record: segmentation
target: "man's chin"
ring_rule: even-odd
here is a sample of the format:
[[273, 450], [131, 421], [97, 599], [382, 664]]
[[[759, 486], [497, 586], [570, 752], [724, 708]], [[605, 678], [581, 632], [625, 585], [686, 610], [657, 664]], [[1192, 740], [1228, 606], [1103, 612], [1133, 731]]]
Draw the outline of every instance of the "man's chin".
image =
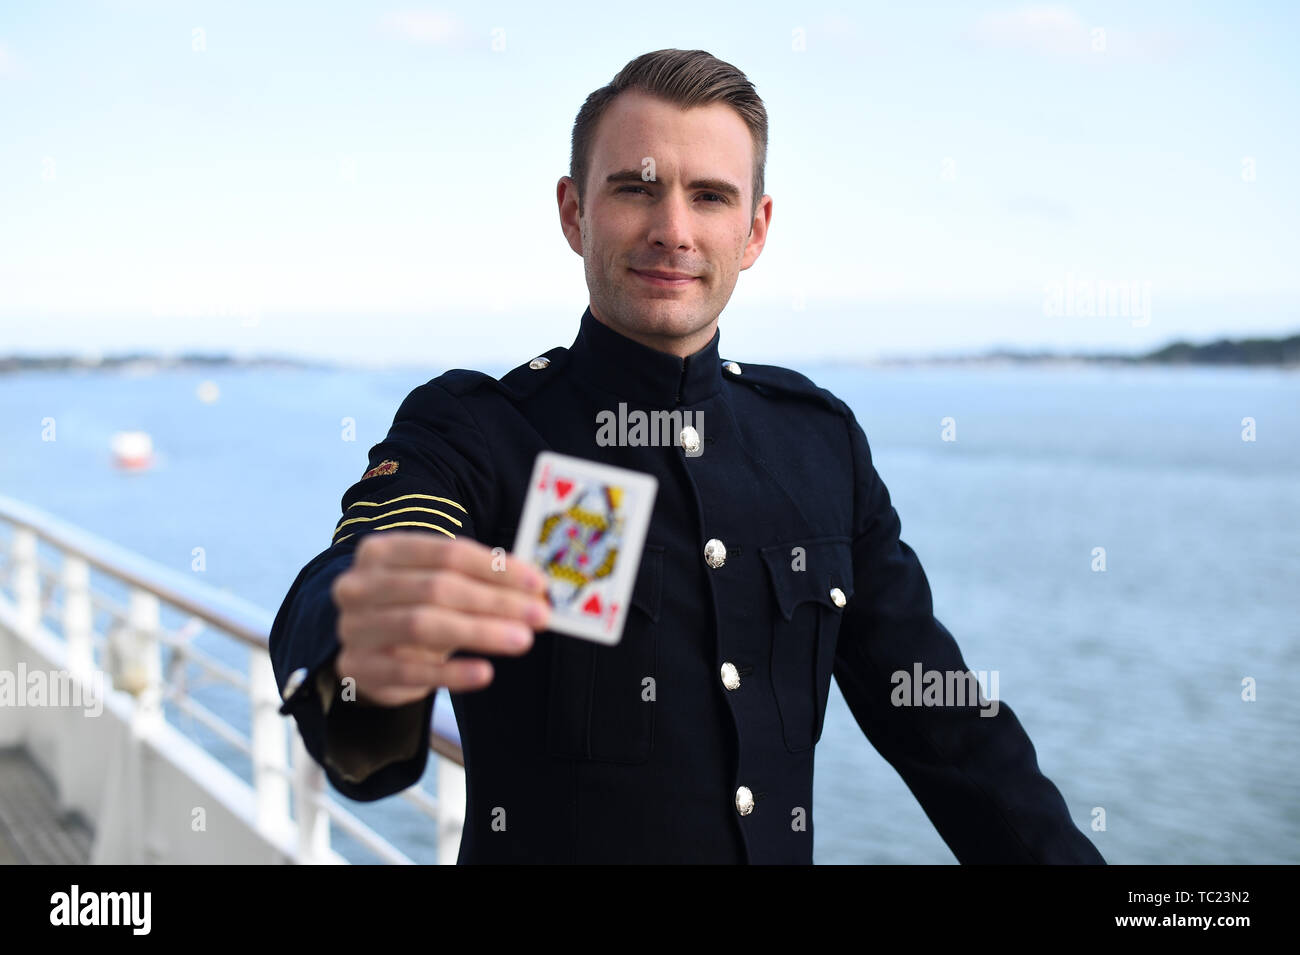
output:
[[694, 302], [677, 301], [633, 295], [624, 299], [620, 318], [635, 330], [648, 334], [678, 336], [688, 334], [707, 322], [698, 303]]

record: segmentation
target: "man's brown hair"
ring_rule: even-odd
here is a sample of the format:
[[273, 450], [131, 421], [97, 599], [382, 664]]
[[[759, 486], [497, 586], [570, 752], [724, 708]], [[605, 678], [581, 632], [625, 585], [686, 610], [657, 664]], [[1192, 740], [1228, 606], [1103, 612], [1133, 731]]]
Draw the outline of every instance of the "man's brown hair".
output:
[[640, 55], [625, 65], [609, 84], [591, 93], [578, 113], [573, 129], [570, 173], [578, 194], [579, 215], [583, 215], [583, 194], [586, 189], [591, 150], [600, 118], [613, 100], [626, 90], [641, 90], [685, 109], [723, 101], [737, 112], [749, 128], [754, 145], [753, 192], [752, 216], [764, 191], [764, 173], [768, 136], [768, 121], [764, 105], [751, 83], [740, 70], [702, 50], [665, 49]]

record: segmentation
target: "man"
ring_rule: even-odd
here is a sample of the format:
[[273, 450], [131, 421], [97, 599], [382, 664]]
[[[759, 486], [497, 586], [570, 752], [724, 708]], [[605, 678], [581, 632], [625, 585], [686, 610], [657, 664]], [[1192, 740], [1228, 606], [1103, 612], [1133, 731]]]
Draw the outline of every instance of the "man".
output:
[[[332, 545], [301, 571], [278, 614], [270, 639], [274, 667], [307, 746], [339, 791], [360, 801], [382, 798], [416, 782], [426, 764], [433, 693], [448, 688], [460, 727], [468, 788], [460, 862], [812, 862], [813, 762], [833, 673], [861, 729], [904, 778], [960, 862], [1099, 862], [1101, 857], [1070, 819], [1060, 792], [1038, 770], [1034, 749], [1011, 709], [974, 697], [940, 706], [898, 706], [896, 672], [967, 672], [955, 641], [933, 615], [929, 584], [914, 552], [899, 539], [899, 520], [851, 409], [795, 371], [722, 360], [717, 323], [739, 276], [762, 252], [773, 207], [762, 186], [768, 127], [762, 103], [742, 73], [702, 51], [665, 50], [636, 58], [583, 105], [574, 127], [571, 175], [559, 180], [557, 196], [563, 233], [584, 261], [590, 301], [572, 347], [552, 349], [497, 379], [472, 371], [452, 370], [410, 392], [360, 480], [345, 493]], [[546, 449], [651, 473], [660, 487], [621, 643], [608, 647], [549, 632], [540, 574], [492, 549], [511, 547], [535, 456]], [[636, 411], [692, 413], [668, 445], [598, 441], [600, 417]], [[360, 698], [345, 701], [341, 681], [350, 680]]]

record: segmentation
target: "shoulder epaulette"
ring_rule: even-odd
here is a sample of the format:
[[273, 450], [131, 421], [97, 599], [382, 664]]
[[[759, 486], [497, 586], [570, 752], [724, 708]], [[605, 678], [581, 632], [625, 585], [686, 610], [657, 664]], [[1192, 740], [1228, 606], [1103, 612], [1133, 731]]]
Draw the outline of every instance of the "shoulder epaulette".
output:
[[456, 368], [446, 371], [431, 381], [448, 392], [459, 397], [485, 384], [496, 381], [491, 376], [476, 370]]
[[[760, 394], [789, 396], [811, 401], [833, 412], [843, 413], [843, 403], [829, 391], [816, 385], [811, 379], [799, 372], [781, 366], [747, 363], [725, 362], [723, 377], [729, 381], [750, 387]], [[731, 364], [740, 367], [739, 375], [730, 369]]]
[[532, 394], [559, 375], [568, 362], [569, 352], [567, 347], [557, 346], [521, 364], [502, 376], [497, 384], [514, 397], [522, 398]]
[[557, 346], [540, 355], [522, 363], [498, 379], [482, 372], [465, 369], [451, 369], [434, 380], [450, 393], [459, 397], [481, 388], [490, 388], [513, 399], [526, 398], [555, 377], [555, 373], [567, 362], [568, 348]]

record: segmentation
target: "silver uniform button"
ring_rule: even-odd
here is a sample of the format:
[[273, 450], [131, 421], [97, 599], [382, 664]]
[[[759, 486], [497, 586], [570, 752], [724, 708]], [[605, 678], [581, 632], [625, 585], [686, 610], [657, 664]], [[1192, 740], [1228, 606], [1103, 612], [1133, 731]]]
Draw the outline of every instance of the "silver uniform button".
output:
[[724, 369], [734, 375], [738, 376], [742, 374], [742, 369], [740, 365], [734, 361], [728, 361], [723, 364]]
[[738, 811], [742, 816], [748, 815], [753, 812], [754, 804], [754, 799], [751, 790], [745, 786], [740, 786], [736, 791], [735, 800], [735, 804]]
[[725, 662], [721, 667], [721, 677], [724, 687], [728, 690], [735, 690], [739, 688], [740, 684], [740, 679], [737, 668], [730, 662]]
[[282, 691], [282, 699], [287, 700], [291, 698], [303, 684], [308, 675], [308, 671], [305, 667], [294, 670], [287, 679]]
[[545, 368], [550, 364], [550, 359], [544, 356], [539, 356], [530, 361], [529, 366], [530, 369], [537, 370]]
[[687, 425], [682, 428], [680, 432], [681, 445], [686, 452], [692, 454], [699, 450], [700, 444], [700, 437], [698, 432], [694, 427]]
[[716, 569], [721, 567], [725, 564], [726, 556], [726, 548], [720, 540], [715, 538], [707, 541], [705, 547], [704, 551], [706, 562], [710, 568]]
[[846, 603], [846, 598], [842, 590], [837, 587], [832, 587], [828, 593], [833, 603], [839, 608], [843, 608]]

